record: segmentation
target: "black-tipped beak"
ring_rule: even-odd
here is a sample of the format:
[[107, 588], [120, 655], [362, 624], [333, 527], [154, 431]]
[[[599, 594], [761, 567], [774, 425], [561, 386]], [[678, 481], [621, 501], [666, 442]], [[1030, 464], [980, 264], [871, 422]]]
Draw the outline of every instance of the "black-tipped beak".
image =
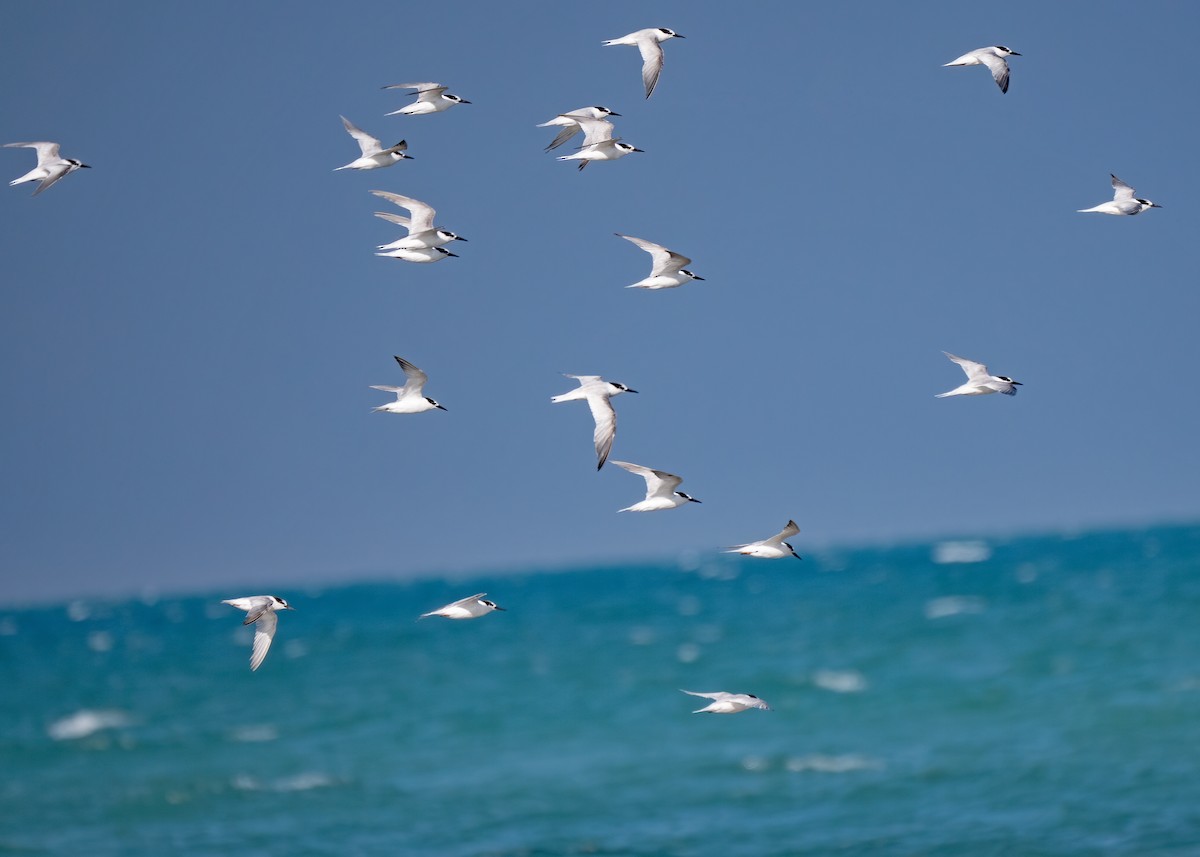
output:
[[699, 499], [689, 497], [688, 500], [691, 502], [697, 503], [701, 503], [703, 501], [697, 500]]
[[461, 236], [456, 236], [454, 240], [458, 240], [461, 241], [466, 242], [469, 240]]
[[1012, 381], [1011, 383], [1015, 385], [1020, 386], [1024, 384], [1022, 382]]
[[700, 281], [704, 281], [706, 279], [705, 278], [698, 276], [693, 275], [693, 279]]
[[444, 411], [448, 410], [443, 406], [439, 404], [438, 403], [435, 407]]
[[802, 557], [794, 552], [793, 551], [792, 555], [799, 560], [802, 560]]
[[463, 104], [471, 104], [472, 102], [468, 100], [462, 99], [460, 99], [458, 103]]
[[675, 33], [674, 37], [679, 38], [687, 38], [681, 34]]
[[447, 251], [446, 254], [447, 256], [452, 257], [458, 258], [458, 255], [454, 253]]
[[1018, 52], [1012, 51], [1010, 51], [1010, 55], [1017, 56], [1022, 56], [1022, 54]]
[[505, 608], [499, 606], [495, 606], [493, 609], [497, 611], [503, 612], [507, 612]]
[[402, 160], [403, 159], [416, 159], [413, 156], [402, 153], [399, 153]]
[[626, 389], [625, 393], [626, 392], [633, 393], [638, 393], [639, 391], [631, 389]]
[[82, 168], [91, 168], [91, 166], [86, 164], [80, 164], [79, 167]]
[[644, 153], [644, 151], [639, 148], [634, 147], [631, 151], [636, 152]]
[[610, 112], [608, 115], [613, 116], [620, 117], [623, 115], [616, 112]]
[[1151, 207], [1160, 208], [1164, 207], [1163, 206], [1153, 203], [1152, 202]]

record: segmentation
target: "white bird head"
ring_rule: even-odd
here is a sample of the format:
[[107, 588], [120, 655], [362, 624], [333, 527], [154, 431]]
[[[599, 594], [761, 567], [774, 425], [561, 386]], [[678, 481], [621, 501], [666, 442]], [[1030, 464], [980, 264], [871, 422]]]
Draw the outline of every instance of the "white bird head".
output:
[[1146, 208], [1154, 207], [1157, 208], [1162, 208], [1162, 206], [1155, 203], [1147, 199], [1138, 198], [1134, 200], [1141, 204]]
[[626, 153], [639, 152], [644, 153], [644, 151], [631, 145], [621, 142], [616, 142], [614, 145], [617, 149]]
[[448, 410], [430, 397], [424, 397], [427, 402], [434, 407], [446, 411], [444, 410]]
[[694, 280], [702, 281], [705, 279], [697, 275], [690, 271], [685, 269], [681, 269], [680, 273], [685, 275], [690, 278]]
[[609, 381], [608, 384], [615, 389], [614, 390], [611, 395], [616, 395], [625, 392], [637, 393], [638, 391], [632, 389], [621, 383], [617, 382]]
[[294, 610], [294, 608], [288, 604], [285, 600], [275, 596], [271, 596], [273, 609], [277, 610], [281, 609]]
[[482, 604], [492, 610], [496, 610], [504, 612], [505, 608], [500, 607], [494, 602], [490, 600], [486, 599], [480, 599], [478, 603]]
[[993, 47], [993, 50], [997, 52], [998, 55], [1003, 56], [1021, 56], [1021, 54], [1007, 47], [998, 45]]
[[657, 28], [657, 32], [662, 35], [658, 39], [660, 42], [670, 38], [685, 38], [685, 37], [670, 29], [666, 28]]
[[592, 107], [591, 109], [597, 112], [601, 117], [606, 116], [615, 116], [619, 117], [622, 115], [606, 107], [597, 105]]
[[703, 502], [683, 492], [673, 492], [678, 496], [685, 499], [687, 501], [697, 503]]
[[1007, 376], [995, 376], [999, 379], [1008, 383], [1019, 386], [1023, 385], [1022, 382], [1015, 381], [1015, 380]]
[[451, 231], [439, 229], [435, 232], [441, 239], [447, 242], [457, 240], [464, 241], [468, 240]]
[[460, 104], [469, 104], [473, 102], [471, 102], [460, 97], [456, 95], [448, 93], [443, 93], [442, 97], [447, 100]]

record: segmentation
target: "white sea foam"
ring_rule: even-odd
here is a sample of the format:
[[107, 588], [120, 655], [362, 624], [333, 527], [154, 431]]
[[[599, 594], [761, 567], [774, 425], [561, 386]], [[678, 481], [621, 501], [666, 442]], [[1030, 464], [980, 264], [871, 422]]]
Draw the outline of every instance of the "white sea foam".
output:
[[677, 647], [676, 654], [678, 660], [683, 663], [692, 663], [699, 659], [701, 652], [700, 647], [693, 643], [683, 643]]
[[982, 613], [986, 607], [983, 599], [975, 596], [946, 596], [929, 600], [924, 607], [924, 614], [927, 619], [936, 619], [961, 614], [975, 614]]
[[784, 765], [788, 771], [794, 772], [843, 773], [865, 770], [879, 770], [885, 767], [881, 760], [857, 754], [834, 755], [813, 754], [805, 756], [789, 758]]
[[252, 743], [275, 741], [278, 737], [278, 728], [272, 724], [261, 724], [236, 727], [230, 734], [230, 739], [237, 742]]
[[101, 730], [126, 726], [130, 721], [128, 715], [118, 710], [96, 710], [84, 709], [47, 725], [47, 734], [54, 740], [73, 740], [87, 737]]
[[972, 540], [948, 541], [938, 543], [933, 547], [932, 556], [933, 562], [939, 564], [966, 563], [976, 563], [988, 560], [992, 554], [991, 548], [984, 541]]
[[815, 686], [836, 693], [856, 693], [865, 691], [867, 687], [867, 681], [861, 673], [851, 670], [834, 670], [822, 669], [813, 673], [812, 681]]
[[113, 647], [114, 641], [113, 635], [105, 631], [94, 631], [89, 634], [87, 638], [87, 645], [92, 651], [101, 653], [110, 651]]
[[305, 772], [292, 776], [266, 782], [245, 774], [237, 775], [231, 782], [233, 788], [243, 791], [295, 792], [303, 791], [335, 785], [336, 781], [326, 774], [319, 772]]

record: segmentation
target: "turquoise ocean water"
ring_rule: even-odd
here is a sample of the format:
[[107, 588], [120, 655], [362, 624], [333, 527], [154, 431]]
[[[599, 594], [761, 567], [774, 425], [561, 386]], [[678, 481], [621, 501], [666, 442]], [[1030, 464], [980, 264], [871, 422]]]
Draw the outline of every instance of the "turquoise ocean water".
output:
[[[0, 610], [0, 854], [107, 855], [829, 855], [1200, 855], [1200, 525], [1145, 530], [809, 553], [801, 563], [700, 555], [675, 563], [438, 581], [275, 591], [298, 608], [283, 615], [273, 649], [257, 674], [248, 671], [249, 639], [238, 612], [217, 602], [249, 591]], [[755, 692], [775, 709], [726, 716], [690, 714], [703, 703], [678, 689]], [[418, 614], [482, 589], [508, 610], [476, 621], [414, 620]]]

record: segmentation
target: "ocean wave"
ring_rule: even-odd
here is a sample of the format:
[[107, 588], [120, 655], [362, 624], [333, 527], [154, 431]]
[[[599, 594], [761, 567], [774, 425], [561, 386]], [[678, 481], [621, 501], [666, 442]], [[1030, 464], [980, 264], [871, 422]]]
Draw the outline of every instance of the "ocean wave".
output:
[[844, 773], [865, 770], [879, 770], [885, 767], [882, 760], [857, 754], [831, 755], [815, 754], [805, 756], [789, 758], [784, 765], [789, 772]]
[[932, 561], [937, 564], [976, 563], [983, 562], [989, 559], [992, 554], [991, 548], [984, 541], [972, 540], [946, 541], [935, 544], [932, 551]]
[[238, 775], [232, 781], [233, 788], [240, 791], [267, 791], [280, 793], [304, 791], [336, 785], [337, 781], [328, 775], [321, 772], [305, 772], [290, 777], [286, 777], [267, 782], [262, 781], [248, 775]]
[[961, 614], [975, 614], [982, 613], [986, 607], [983, 599], [975, 596], [946, 596], [929, 600], [924, 606], [924, 614], [927, 619], [936, 619]]
[[73, 740], [87, 737], [101, 730], [126, 726], [131, 722], [128, 715], [118, 710], [95, 710], [83, 709], [48, 725], [46, 730], [49, 737], [57, 741]]
[[815, 686], [836, 693], [856, 693], [865, 691], [867, 687], [866, 679], [861, 673], [851, 670], [842, 671], [823, 669], [813, 673], [812, 681]]

